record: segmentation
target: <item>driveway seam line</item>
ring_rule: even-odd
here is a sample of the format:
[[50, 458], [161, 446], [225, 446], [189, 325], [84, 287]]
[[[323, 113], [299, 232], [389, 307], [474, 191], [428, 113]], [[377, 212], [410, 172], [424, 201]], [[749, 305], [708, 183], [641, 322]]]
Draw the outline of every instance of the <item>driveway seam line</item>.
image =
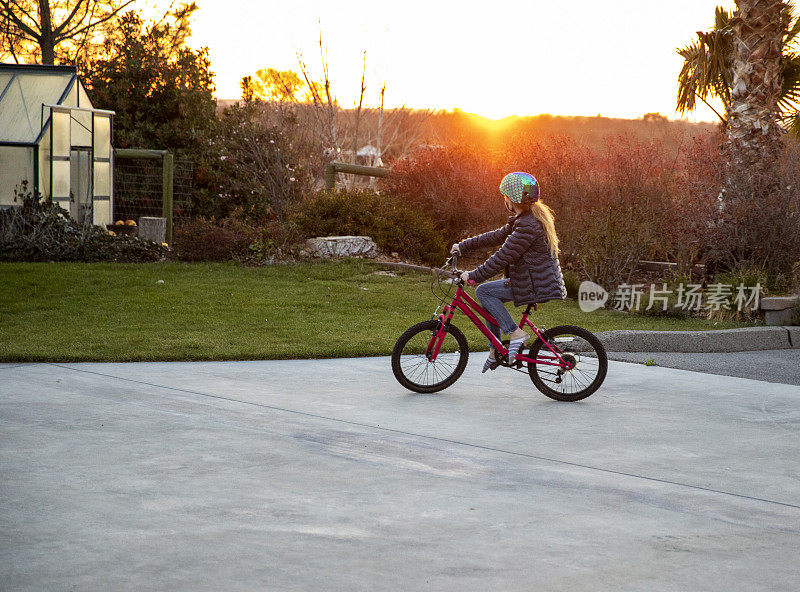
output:
[[91, 374], [108, 378], [179, 392], [267, 409], [360, 427], [421, 438], [489, 451], [595, 471], [681, 487], [754, 501], [800, 509], [799, 505], [686, 483], [578, 463], [484, 445], [434, 436], [371, 424], [327, 416], [314, 413], [255, 402], [241, 400], [203, 392], [152, 383], [53, 363], [49, 365], [78, 372]]

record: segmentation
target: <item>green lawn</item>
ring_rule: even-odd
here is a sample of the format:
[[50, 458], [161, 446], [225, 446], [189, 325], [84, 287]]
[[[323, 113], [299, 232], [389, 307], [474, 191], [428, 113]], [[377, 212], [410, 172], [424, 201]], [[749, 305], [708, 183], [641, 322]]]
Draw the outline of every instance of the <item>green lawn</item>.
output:
[[[392, 278], [374, 273], [383, 268], [363, 261], [338, 262], [249, 268], [234, 264], [192, 264], [172, 263], [140, 264], [0, 264], [0, 361], [123, 361], [265, 359], [367, 356], [389, 354], [397, 337], [411, 324], [430, 318], [438, 302], [430, 292], [431, 275], [409, 271]], [[573, 301], [544, 304], [534, 318], [538, 325], [578, 324], [590, 330], [629, 329], [687, 330], [741, 326], [728, 323], [648, 317], [605, 311], [582, 313]], [[460, 314], [454, 322], [465, 331], [473, 348], [485, 349], [484, 337]]]

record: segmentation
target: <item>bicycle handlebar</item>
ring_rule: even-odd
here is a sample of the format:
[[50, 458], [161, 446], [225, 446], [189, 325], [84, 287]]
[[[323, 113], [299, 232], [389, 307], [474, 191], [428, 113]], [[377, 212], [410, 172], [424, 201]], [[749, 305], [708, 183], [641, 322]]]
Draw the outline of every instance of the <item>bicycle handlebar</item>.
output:
[[[463, 280], [461, 280], [460, 276], [462, 272], [457, 269], [457, 263], [458, 253], [451, 253], [451, 257], [446, 261], [445, 266], [452, 265], [451, 273], [456, 279], [456, 284], [464, 284]], [[471, 286], [475, 286], [476, 282], [470, 278], [467, 283]]]

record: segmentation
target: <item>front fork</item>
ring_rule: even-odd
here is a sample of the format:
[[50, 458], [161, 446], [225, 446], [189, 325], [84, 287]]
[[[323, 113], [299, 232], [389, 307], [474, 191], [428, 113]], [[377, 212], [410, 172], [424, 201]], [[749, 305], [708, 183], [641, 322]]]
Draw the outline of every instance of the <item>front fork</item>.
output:
[[426, 356], [430, 362], [434, 362], [438, 356], [446, 333], [446, 330], [449, 325], [454, 313], [454, 308], [448, 305], [443, 308], [443, 312], [438, 315], [439, 325], [438, 329], [432, 333], [426, 352]]

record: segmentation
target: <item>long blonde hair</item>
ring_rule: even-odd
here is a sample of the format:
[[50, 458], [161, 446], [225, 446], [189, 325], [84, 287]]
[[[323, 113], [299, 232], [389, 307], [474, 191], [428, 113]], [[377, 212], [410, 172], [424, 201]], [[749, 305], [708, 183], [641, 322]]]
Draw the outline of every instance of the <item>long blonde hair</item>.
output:
[[556, 257], [560, 254], [559, 245], [559, 240], [555, 228], [553, 211], [545, 204], [540, 201], [531, 204], [530, 209], [531, 213], [540, 221], [545, 232], [550, 251], [553, 256]]

